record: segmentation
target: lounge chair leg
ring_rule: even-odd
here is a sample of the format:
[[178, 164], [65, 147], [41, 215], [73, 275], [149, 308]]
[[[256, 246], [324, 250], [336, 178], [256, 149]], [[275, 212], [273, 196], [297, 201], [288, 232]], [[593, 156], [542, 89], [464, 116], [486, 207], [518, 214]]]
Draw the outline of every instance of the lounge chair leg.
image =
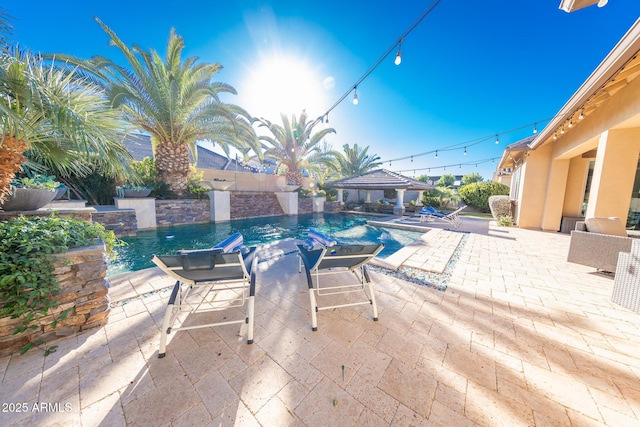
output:
[[310, 287], [309, 291], [310, 299], [310, 305], [312, 324], [312, 331], [317, 331], [317, 304], [315, 296], [314, 289]]
[[367, 282], [369, 290], [369, 295], [373, 310], [373, 319], [374, 321], [378, 321], [378, 314], [376, 301], [372, 283], [369, 276], [367, 269], [363, 265], [362, 271], [364, 278]]
[[253, 342], [254, 315], [254, 296], [250, 296], [247, 303], [248, 305], [247, 310], [248, 326], [248, 330], [247, 334], [248, 338], [247, 340], [247, 344], [252, 344]]
[[[164, 358], [166, 355], [166, 346], [167, 336], [170, 332], [175, 311], [177, 308], [179, 311], [180, 298], [179, 294], [180, 288], [180, 282], [178, 281], [174, 286], [174, 288], [170, 297], [164, 317], [161, 331], [161, 335], [158, 354], [158, 358]], [[178, 308], [175, 304], [178, 299]]]

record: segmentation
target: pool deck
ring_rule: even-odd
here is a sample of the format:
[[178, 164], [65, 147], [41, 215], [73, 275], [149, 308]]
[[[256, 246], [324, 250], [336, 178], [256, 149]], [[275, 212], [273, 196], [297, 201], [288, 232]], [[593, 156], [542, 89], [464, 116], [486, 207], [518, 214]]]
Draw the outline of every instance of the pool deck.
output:
[[[298, 273], [293, 241], [288, 240], [262, 247], [257, 282], [255, 343], [247, 346], [244, 328], [234, 325], [180, 332], [170, 335], [166, 359], [156, 358], [161, 322], [172, 281], [155, 268], [111, 279], [112, 312], [106, 327], [58, 341], [58, 351], [45, 358], [40, 351], [0, 358], [0, 402], [26, 404], [28, 412], [0, 412], [0, 425], [35, 425], [274, 426], [363, 425], [466, 426], [615, 426], [640, 424], [640, 315], [610, 302], [613, 280], [586, 267], [566, 263], [569, 235], [499, 227], [493, 222], [463, 218], [462, 231], [477, 227], [478, 232], [460, 233], [442, 229], [427, 233], [427, 244], [419, 243], [401, 264], [424, 262], [462, 237], [445, 292], [411, 283], [381, 271], [373, 271], [380, 321], [373, 322], [370, 307], [352, 307], [320, 312], [318, 332], [311, 332], [308, 293], [303, 275]], [[69, 411], [32, 412], [34, 402], [69, 404]]]

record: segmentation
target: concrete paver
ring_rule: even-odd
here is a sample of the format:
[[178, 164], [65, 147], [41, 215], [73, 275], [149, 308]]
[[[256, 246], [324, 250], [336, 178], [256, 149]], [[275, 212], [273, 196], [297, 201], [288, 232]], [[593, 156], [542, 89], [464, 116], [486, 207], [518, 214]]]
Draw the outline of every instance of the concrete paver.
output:
[[232, 325], [171, 333], [165, 359], [156, 359], [161, 320], [172, 282], [156, 268], [112, 279], [110, 293], [113, 305], [108, 326], [59, 341], [59, 350], [46, 358], [38, 351], [0, 358], [0, 425], [151, 425], [158, 426], [207, 425], [303, 426], [330, 425], [470, 425], [594, 425], [615, 426], [640, 424], [640, 315], [610, 302], [613, 279], [565, 261], [569, 243], [569, 235], [499, 227], [492, 223], [469, 233], [463, 248], [458, 248], [460, 234], [438, 229], [403, 258], [416, 268], [436, 265], [437, 254], [458, 252], [445, 291], [416, 285], [380, 270], [373, 272], [380, 320], [373, 323], [370, 307], [350, 307], [318, 312], [319, 331], [311, 332], [308, 293], [291, 241], [265, 246], [259, 266], [254, 345], [246, 345], [246, 326]]

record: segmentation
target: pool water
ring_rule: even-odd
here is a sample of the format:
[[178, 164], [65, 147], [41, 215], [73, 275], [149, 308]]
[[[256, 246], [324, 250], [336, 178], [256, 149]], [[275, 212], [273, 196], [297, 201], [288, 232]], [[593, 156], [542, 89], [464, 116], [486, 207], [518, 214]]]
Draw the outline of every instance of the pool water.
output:
[[136, 235], [122, 238], [126, 245], [117, 249], [117, 258], [109, 263], [107, 276], [144, 269], [155, 266], [151, 261], [152, 254], [170, 254], [182, 249], [201, 249], [210, 247], [223, 240], [233, 233], [242, 232], [245, 244], [249, 246], [257, 245], [287, 238], [306, 240], [309, 228], [314, 228], [335, 238], [339, 243], [346, 244], [369, 243], [383, 243], [385, 247], [378, 256], [385, 258], [418, 238], [423, 233], [413, 231], [385, 228], [367, 225], [367, 217], [362, 215], [317, 213], [300, 215], [244, 219], [215, 224], [211, 223], [165, 227], [149, 231], [138, 231]]

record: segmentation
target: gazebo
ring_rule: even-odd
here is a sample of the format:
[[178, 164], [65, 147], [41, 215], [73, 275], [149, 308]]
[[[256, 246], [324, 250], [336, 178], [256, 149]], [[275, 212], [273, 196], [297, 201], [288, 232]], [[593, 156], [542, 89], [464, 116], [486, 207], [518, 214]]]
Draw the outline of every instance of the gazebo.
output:
[[395, 215], [403, 215], [405, 209], [403, 204], [404, 194], [406, 190], [414, 190], [418, 191], [418, 199], [416, 203], [418, 206], [422, 205], [422, 196], [424, 191], [435, 187], [428, 184], [402, 175], [385, 169], [379, 169], [362, 174], [326, 183], [325, 187], [338, 189], [338, 200], [343, 203], [343, 189], [366, 190], [366, 199], [365, 203], [371, 204], [371, 190], [396, 190], [397, 194], [396, 203], [393, 211]]

